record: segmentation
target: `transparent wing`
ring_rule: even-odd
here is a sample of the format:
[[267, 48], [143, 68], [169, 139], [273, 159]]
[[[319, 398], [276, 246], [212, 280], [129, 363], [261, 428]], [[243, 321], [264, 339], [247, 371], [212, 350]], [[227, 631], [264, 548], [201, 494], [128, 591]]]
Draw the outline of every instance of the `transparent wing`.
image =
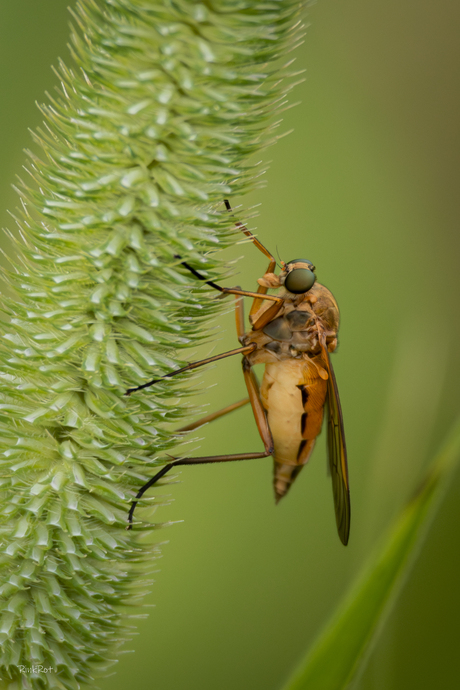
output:
[[324, 360], [326, 364], [328, 373], [328, 394], [327, 399], [328, 421], [328, 449], [329, 465], [332, 482], [336, 520], [339, 536], [344, 546], [348, 543], [351, 515], [346, 446], [345, 441], [343, 420], [336, 379], [324, 339], [321, 343]]

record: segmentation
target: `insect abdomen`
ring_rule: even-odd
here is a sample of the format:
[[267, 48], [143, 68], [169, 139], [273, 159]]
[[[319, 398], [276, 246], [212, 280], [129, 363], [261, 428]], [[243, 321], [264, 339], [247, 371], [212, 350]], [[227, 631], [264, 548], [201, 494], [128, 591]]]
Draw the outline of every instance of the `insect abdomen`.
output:
[[320, 374], [327, 377], [326, 372], [307, 358], [298, 360], [293, 359], [267, 364], [261, 388], [261, 398], [268, 417], [268, 421], [273, 437], [275, 450], [274, 457], [274, 482], [275, 496], [277, 501], [286, 493], [303, 466], [307, 463], [313, 449], [316, 437], [321, 431], [324, 403], [327, 390], [327, 382]]

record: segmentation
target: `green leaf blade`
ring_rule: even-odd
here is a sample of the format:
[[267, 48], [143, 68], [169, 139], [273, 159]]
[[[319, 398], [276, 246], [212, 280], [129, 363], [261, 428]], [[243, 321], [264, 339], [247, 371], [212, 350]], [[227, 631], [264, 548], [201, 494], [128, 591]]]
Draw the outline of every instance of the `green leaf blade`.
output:
[[424, 537], [430, 525], [460, 454], [460, 424], [457, 424], [450, 438], [433, 463], [418, 491], [393, 524], [379, 552], [372, 560], [312, 649], [283, 690], [342, 690], [348, 686], [362, 663], [371, 643], [381, 627], [418, 553]]

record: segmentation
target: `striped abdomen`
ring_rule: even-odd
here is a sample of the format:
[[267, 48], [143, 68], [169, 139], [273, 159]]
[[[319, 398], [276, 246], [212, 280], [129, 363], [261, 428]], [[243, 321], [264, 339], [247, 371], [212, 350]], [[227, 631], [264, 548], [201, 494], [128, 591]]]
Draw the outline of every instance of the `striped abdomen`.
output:
[[291, 359], [267, 364], [261, 387], [261, 399], [267, 415], [274, 442], [274, 482], [275, 496], [277, 501], [286, 493], [303, 466], [307, 463], [314, 446], [315, 440], [321, 430], [324, 406], [327, 390], [327, 373], [321, 365], [319, 356], [312, 359], [306, 357], [301, 359]]

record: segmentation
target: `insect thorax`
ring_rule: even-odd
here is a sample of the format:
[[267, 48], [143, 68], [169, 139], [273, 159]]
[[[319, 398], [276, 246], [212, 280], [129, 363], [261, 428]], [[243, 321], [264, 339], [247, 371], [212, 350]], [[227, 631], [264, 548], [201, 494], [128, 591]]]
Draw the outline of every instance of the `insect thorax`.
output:
[[317, 355], [321, 350], [318, 339], [318, 323], [326, 333], [329, 351], [335, 350], [339, 319], [339, 313], [337, 304], [331, 292], [325, 287], [320, 284], [316, 283], [310, 291], [303, 295], [280, 294], [285, 300], [282, 308], [275, 318], [260, 330], [253, 330], [246, 334], [245, 343], [255, 342], [258, 346], [257, 350], [249, 356], [251, 364], [275, 362], [293, 358], [311, 357]]

